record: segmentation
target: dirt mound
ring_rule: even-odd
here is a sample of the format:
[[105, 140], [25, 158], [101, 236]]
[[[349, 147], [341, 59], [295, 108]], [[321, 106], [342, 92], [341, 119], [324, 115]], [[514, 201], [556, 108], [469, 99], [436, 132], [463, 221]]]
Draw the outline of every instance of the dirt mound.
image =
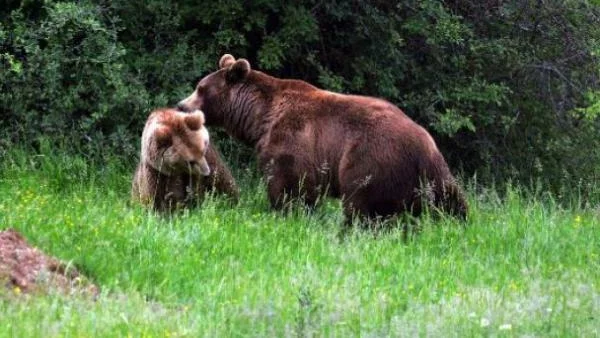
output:
[[53, 257], [48, 256], [36, 248], [29, 245], [21, 234], [11, 228], [0, 232], [0, 287], [4, 285], [18, 293], [23, 292], [27, 293], [56, 291], [69, 294], [77, 293], [95, 296], [98, 292], [98, 288], [89, 282], [73, 267]]

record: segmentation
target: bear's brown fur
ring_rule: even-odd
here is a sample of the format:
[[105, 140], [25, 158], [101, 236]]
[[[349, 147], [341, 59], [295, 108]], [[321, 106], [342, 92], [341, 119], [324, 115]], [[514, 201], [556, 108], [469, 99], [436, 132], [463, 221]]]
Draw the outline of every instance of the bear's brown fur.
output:
[[199, 201], [208, 190], [213, 189], [217, 192], [226, 194], [235, 200], [239, 198], [239, 191], [234, 179], [217, 151], [209, 142], [209, 136], [204, 124], [204, 117], [202, 112], [186, 113], [170, 109], [160, 109], [151, 113], [146, 122], [142, 136], [141, 147], [141, 157], [132, 182], [132, 198], [145, 204], [151, 204], [154, 209], [160, 211], [171, 211], [180, 206], [191, 206]]
[[257, 148], [261, 167], [267, 178], [269, 200], [274, 208], [281, 208], [286, 197], [302, 197], [308, 205], [313, 205], [321, 193], [342, 198], [347, 221], [355, 215], [368, 218], [392, 215], [410, 210], [415, 216], [421, 213], [424, 202], [464, 218], [467, 211], [466, 200], [430, 134], [391, 103], [374, 97], [341, 94], [319, 89], [303, 81], [279, 79], [251, 69], [249, 62], [244, 59], [235, 60], [233, 56], [226, 54], [219, 61], [219, 69], [200, 80], [194, 92], [178, 104], [179, 109], [187, 111], [202, 109], [205, 114], [207, 125], [223, 126], [229, 134]]

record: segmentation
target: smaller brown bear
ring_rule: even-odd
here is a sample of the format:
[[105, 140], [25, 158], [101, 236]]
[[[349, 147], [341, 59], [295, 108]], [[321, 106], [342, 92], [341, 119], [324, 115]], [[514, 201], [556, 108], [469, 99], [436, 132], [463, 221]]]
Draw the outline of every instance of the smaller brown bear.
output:
[[141, 158], [133, 179], [132, 188], [132, 199], [143, 204], [151, 204], [154, 209], [160, 211], [172, 211], [181, 206], [190, 207], [199, 202], [206, 192], [212, 189], [219, 193], [223, 193], [236, 201], [239, 197], [239, 190], [233, 177], [217, 151], [209, 142], [209, 134], [204, 125], [204, 116], [202, 112], [197, 110], [192, 113], [186, 113], [171, 109], [158, 109], [150, 114], [145, 125], [141, 142]]

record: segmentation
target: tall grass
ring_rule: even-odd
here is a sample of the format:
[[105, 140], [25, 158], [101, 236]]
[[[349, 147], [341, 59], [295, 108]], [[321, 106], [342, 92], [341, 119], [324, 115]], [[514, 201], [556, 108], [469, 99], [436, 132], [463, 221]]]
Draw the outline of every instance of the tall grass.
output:
[[37, 154], [19, 149], [7, 151], [0, 165], [0, 229], [11, 227], [23, 233], [30, 242], [48, 253], [72, 262], [103, 290], [97, 300], [53, 294], [32, 297], [0, 288], [0, 335], [15, 336], [281, 336], [470, 336], [491, 335], [590, 336], [600, 334], [600, 208], [596, 200], [567, 206], [557, 203], [552, 196], [525, 192], [511, 186], [500, 194], [473, 186], [469, 190], [471, 210], [466, 225], [449, 218], [424, 217], [418, 220], [420, 231], [406, 238], [398, 228], [385, 232], [355, 231], [344, 237], [339, 237], [342, 215], [338, 201], [325, 201], [311, 214], [299, 208], [285, 215], [268, 210], [264, 186], [252, 171], [235, 170], [242, 187], [242, 200], [235, 207], [215, 196], [207, 199], [201, 208], [183, 212], [172, 217], [159, 216], [129, 202], [130, 177], [135, 164], [118, 161], [96, 164], [85, 158], [46, 148]]

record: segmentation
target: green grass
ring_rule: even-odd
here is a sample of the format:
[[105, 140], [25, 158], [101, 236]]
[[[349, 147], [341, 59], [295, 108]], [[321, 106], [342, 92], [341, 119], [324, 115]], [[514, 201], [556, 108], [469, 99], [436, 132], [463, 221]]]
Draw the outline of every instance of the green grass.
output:
[[263, 184], [246, 170], [237, 170], [243, 193], [239, 205], [232, 207], [219, 198], [210, 198], [198, 209], [170, 217], [160, 217], [129, 202], [130, 175], [135, 163], [91, 163], [80, 157], [45, 152], [41, 156], [18, 150], [8, 152], [0, 165], [0, 229], [12, 227], [23, 233], [30, 242], [50, 254], [72, 262], [103, 290], [98, 299], [52, 294], [41, 296], [16, 295], [13, 291], [0, 288], [0, 336], [336, 336], [592, 336], [600, 334], [600, 205], [590, 200], [586, 207], [562, 207], [545, 195], [530, 196], [512, 188], [500, 197], [491, 191], [470, 189], [471, 211], [465, 227], [452, 219], [424, 217], [419, 220], [422, 231], [406, 240], [398, 229], [383, 233], [357, 231], [341, 239], [339, 235], [342, 216], [338, 201], [327, 201], [310, 215], [298, 209], [286, 215], [269, 211]]

